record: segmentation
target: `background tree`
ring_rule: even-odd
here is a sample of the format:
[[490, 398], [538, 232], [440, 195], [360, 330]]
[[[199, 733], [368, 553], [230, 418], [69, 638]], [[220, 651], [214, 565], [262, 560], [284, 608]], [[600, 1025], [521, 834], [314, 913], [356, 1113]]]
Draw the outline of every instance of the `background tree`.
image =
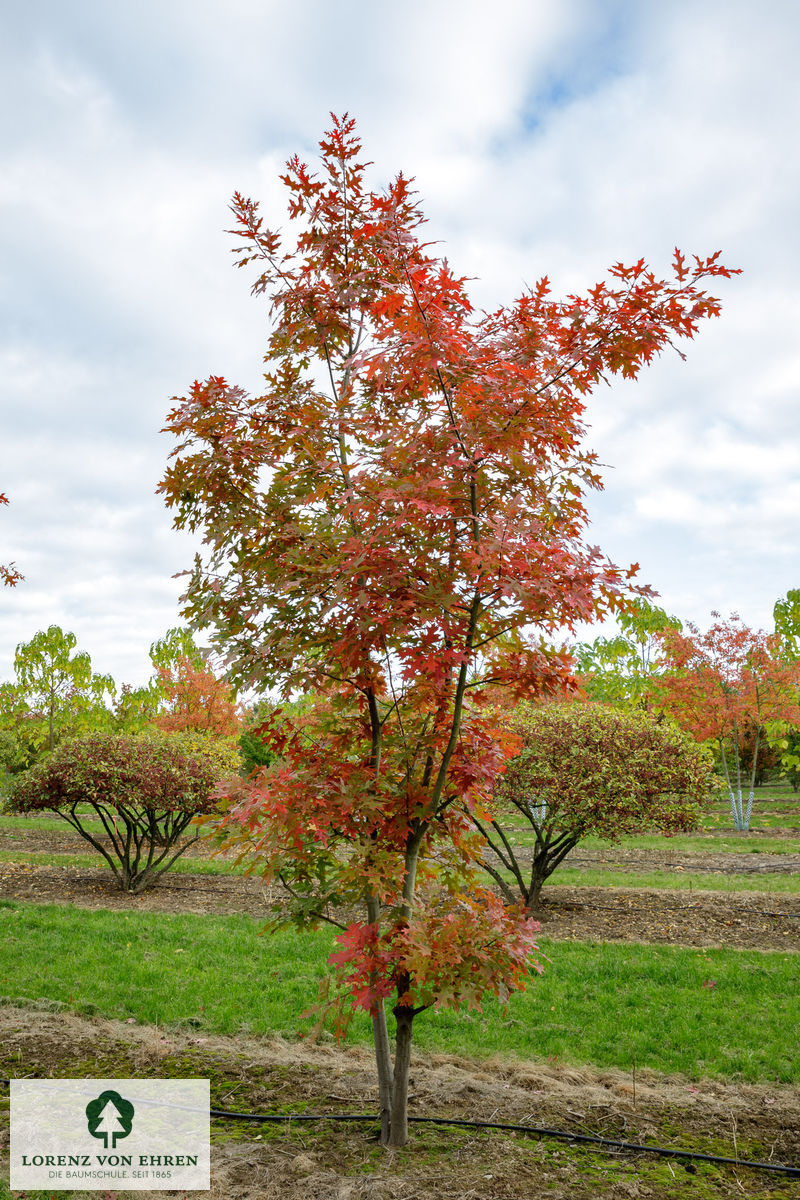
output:
[[[752, 776], [754, 788], [762, 787], [773, 775], [781, 773], [782, 753], [780, 742], [790, 734], [786, 725], [781, 722], [768, 721], [762, 728], [749, 724], [741, 731], [739, 742], [740, 759], [742, 776], [746, 779]], [[718, 754], [718, 769], [723, 770], [721, 758]]]
[[242, 728], [242, 719], [233, 690], [224, 679], [219, 679], [211, 670], [196, 667], [188, 656], [183, 656], [171, 668], [159, 667], [157, 671], [158, 688], [164, 697], [165, 706], [154, 718], [155, 726], [164, 731], [200, 730], [223, 738], [238, 738]]
[[267, 702], [261, 701], [255, 705], [245, 715], [245, 725], [240, 737], [240, 747], [242, 755], [244, 773], [249, 774], [259, 768], [271, 765], [275, 760], [276, 756], [262, 736], [257, 731], [263, 727], [266, 720], [275, 706]]
[[[15, 568], [13, 563], [6, 565], [0, 564], [0, 578], [5, 586], [15, 586], [23, 577]], [[8, 505], [8, 500], [4, 493], [0, 493], [0, 505]]]
[[160, 670], [172, 671], [182, 660], [187, 659], [195, 669], [201, 670], [207, 666], [207, 654], [196, 643], [191, 630], [183, 625], [169, 628], [164, 636], [150, 644], [149, 656], [156, 676]]
[[782, 654], [790, 661], [800, 661], [800, 589], [789, 589], [786, 596], [779, 599], [774, 605], [773, 614], [776, 635]]
[[[775, 627], [775, 634], [778, 640], [781, 655], [790, 663], [800, 663], [800, 589], [789, 589], [786, 596], [776, 602], [773, 612]], [[789, 781], [795, 793], [800, 787], [800, 729], [792, 726], [786, 726], [776, 731], [771, 741], [772, 748], [781, 755], [781, 772]]]
[[111, 676], [92, 673], [89, 655], [76, 651], [76, 637], [55, 626], [40, 632], [29, 642], [16, 647], [16, 682], [0, 684], [0, 734], [2, 738], [2, 762], [7, 773], [17, 774], [66, 737], [89, 732], [145, 733], [160, 728], [165, 731], [196, 730], [231, 742], [236, 740], [242, 726], [231, 688], [216, 676], [187, 628], [173, 628], [149, 647], [154, 673], [147, 685], [135, 688], [124, 683], [118, 690]]
[[37, 754], [36, 738], [28, 735], [28, 727], [32, 725], [32, 717], [18, 687], [12, 682], [0, 683], [0, 779], [2, 779], [2, 794], [7, 793], [11, 777], [28, 768], [35, 759]]
[[[595, 457], [582, 447], [585, 398], [615, 372], [631, 378], [672, 340], [691, 336], [721, 305], [701, 287], [706, 278], [729, 274], [715, 256], [690, 264], [676, 251], [671, 279], [661, 280], [643, 263], [620, 265], [585, 295], [554, 299], [546, 277], [506, 308], [476, 313], [461, 278], [419, 238], [424, 216], [402, 174], [383, 192], [369, 191], [353, 121], [335, 118], [321, 148], [319, 176], [294, 157], [285, 171], [294, 244], [263, 226], [256, 203], [236, 193], [232, 204], [241, 266], [256, 264], [255, 294], [268, 297], [272, 319], [264, 396], [254, 397], [214, 376], [177, 400], [166, 425], [178, 443], [161, 489], [180, 529], [202, 530], [207, 551], [190, 574], [183, 611], [193, 628], [210, 628], [237, 687], [317, 697], [301, 720], [273, 716], [263, 729], [278, 760], [255, 777], [231, 787], [221, 833], [287, 889], [286, 915], [303, 922], [355, 903], [364, 915], [343, 931], [334, 964], [352, 1004], [368, 1009], [373, 1020], [384, 1142], [401, 1146], [407, 1138], [407, 1090], [413, 1020], [430, 1004], [469, 1003], [522, 986], [531, 967], [532, 924], [475, 886], [477, 852], [467, 811], [487, 801], [510, 750], [483, 704], [491, 693], [544, 697], [572, 683], [570, 655], [551, 645], [556, 631], [620, 608], [631, 579], [584, 543], [585, 489], [599, 486]], [[396, 1055], [392, 1064], [384, 1003], [392, 996]]]
[[[717, 619], [705, 634], [689, 623], [687, 633], [667, 629], [663, 637], [668, 669], [661, 677], [658, 690], [660, 705], [700, 742], [712, 741], [718, 746], [729, 795], [735, 829], [749, 830], [760, 747], [766, 739], [765, 726], [774, 721], [800, 725], [798, 692], [799, 668], [782, 657], [778, 638], [748, 628], [735, 613], [726, 621]], [[743, 796], [743, 753], [748, 737], [752, 742], [749, 796], [745, 807]]]
[[[183, 837], [195, 816], [214, 811], [214, 789], [225, 769], [218, 755], [200, 739], [167, 734], [143, 736], [95, 733], [65, 741], [17, 782], [12, 793], [12, 807], [21, 812], [50, 810], [68, 822], [109, 864], [122, 890], [136, 894], [155, 883], [198, 837]], [[100, 818], [106, 837], [96, 835], [88, 815]]]
[[[201, 728], [207, 729], [211, 723], [199, 710], [204, 698], [197, 690], [191, 692], [191, 685], [181, 694], [180, 677], [186, 663], [192, 671], [202, 672], [207, 664], [207, 656], [196, 644], [190, 630], [185, 627], [173, 627], [150, 645], [149, 652], [153, 673], [147, 684], [136, 688], [123, 683], [118, 692], [114, 689], [110, 729], [115, 732], [137, 734], [157, 729], [170, 730]], [[110, 723], [106, 720], [98, 723], [99, 730], [108, 731]], [[194, 720], [189, 712], [194, 711]]]
[[137, 688], [123, 683], [113, 699], [113, 731], [130, 734], [143, 733], [154, 728], [154, 723], [164, 699], [159, 689], [152, 680], [149, 684]]
[[668, 627], [679, 631], [683, 628], [680, 620], [640, 596], [626, 609], [618, 613], [616, 619], [618, 633], [611, 637], [600, 636], [590, 643], [576, 646], [576, 671], [586, 695], [593, 700], [626, 708], [647, 707], [653, 679], [665, 668], [660, 636]]
[[59, 740], [88, 726], [109, 726], [111, 721], [109, 703], [113, 701], [115, 686], [110, 676], [92, 673], [90, 656], [85, 652], [74, 652], [77, 640], [73, 633], [63, 631], [58, 625], [52, 625], [45, 631], [40, 631], [28, 642], [17, 645], [14, 663], [18, 696], [23, 700], [32, 719], [27, 724], [27, 735], [48, 751], [52, 751]]
[[13, 777], [25, 769], [28, 764], [24, 746], [20, 739], [9, 729], [0, 728], [0, 811], [4, 799], [8, 793]]
[[[529, 912], [539, 908], [542, 885], [583, 837], [593, 834], [612, 841], [631, 833], [657, 832], [671, 834], [696, 827], [698, 817], [716, 784], [711, 757], [669, 721], [658, 722], [645, 713], [619, 710], [605, 706], [572, 702], [567, 704], [521, 705], [512, 718], [513, 729], [522, 737], [522, 750], [509, 764], [497, 787], [492, 819], [472, 817], [496, 858], [482, 864], [509, 904], [521, 901]], [[513, 846], [513, 834], [507, 832], [508, 813], [520, 814], [536, 835], [530, 865]]]
[[[269, 727], [270, 721], [278, 709], [278, 704], [270, 699], [261, 699], [244, 713], [244, 728], [239, 740], [240, 749], [242, 754], [244, 774], [249, 774], [256, 769], [274, 764], [277, 757], [264, 733]], [[313, 711], [315, 705], [314, 696], [302, 695], [292, 701], [283, 703], [280, 707], [281, 714], [291, 720], [302, 717], [306, 713]]]
[[184, 627], [174, 627], [150, 646], [150, 657], [155, 671], [148, 687], [156, 708], [152, 716], [153, 727], [166, 732], [198, 732], [222, 744], [229, 754], [239, 753], [239, 767], [245, 759], [240, 740], [243, 734], [243, 716], [234, 690], [226, 680], [219, 677], [212, 668], [210, 655], [197, 646], [190, 630]]

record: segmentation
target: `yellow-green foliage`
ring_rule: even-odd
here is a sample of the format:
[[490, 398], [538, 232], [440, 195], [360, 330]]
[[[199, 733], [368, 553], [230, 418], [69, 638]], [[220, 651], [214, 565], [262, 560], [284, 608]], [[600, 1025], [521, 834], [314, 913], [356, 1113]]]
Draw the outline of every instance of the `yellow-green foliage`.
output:
[[195, 730], [188, 730], [176, 732], [162, 732], [150, 730], [146, 736], [162, 740], [175, 745], [180, 752], [190, 757], [200, 756], [211, 762], [218, 774], [219, 779], [238, 773], [241, 766], [241, 756], [238, 736], [219, 737], [205, 731]]

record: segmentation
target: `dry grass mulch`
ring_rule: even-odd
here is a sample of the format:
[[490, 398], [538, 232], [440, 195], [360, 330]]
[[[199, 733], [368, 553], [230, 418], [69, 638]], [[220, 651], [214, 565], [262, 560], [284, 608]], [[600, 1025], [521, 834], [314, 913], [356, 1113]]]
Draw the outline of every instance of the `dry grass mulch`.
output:
[[[519, 1135], [416, 1126], [409, 1147], [397, 1153], [379, 1149], [371, 1126], [335, 1124], [270, 1127], [213, 1122], [211, 1200], [525, 1200], [540, 1195], [563, 1200], [646, 1196], [658, 1200], [684, 1196], [797, 1197], [797, 1181], [747, 1170], [668, 1162], [645, 1155], [617, 1154]], [[667, 1144], [724, 1155], [755, 1156], [790, 1165], [800, 1163], [800, 1088], [696, 1082], [641, 1070], [635, 1080], [622, 1072], [494, 1059], [480, 1064], [450, 1056], [416, 1055], [414, 1060], [412, 1113], [557, 1127], [640, 1143]], [[306, 1104], [309, 1112], [375, 1112], [377, 1096], [371, 1053], [365, 1048], [294, 1044], [271, 1038], [195, 1037], [151, 1027], [27, 1008], [1, 1007], [0, 1012], [0, 1075], [43, 1077], [175, 1077], [180, 1074], [212, 1078], [212, 1104], [242, 1111], [269, 1112]], [[7, 1145], [7, 1133], [0, 1131], [0, 1159]], [[132, 1193], [143, 1200], [168, 1193]]]

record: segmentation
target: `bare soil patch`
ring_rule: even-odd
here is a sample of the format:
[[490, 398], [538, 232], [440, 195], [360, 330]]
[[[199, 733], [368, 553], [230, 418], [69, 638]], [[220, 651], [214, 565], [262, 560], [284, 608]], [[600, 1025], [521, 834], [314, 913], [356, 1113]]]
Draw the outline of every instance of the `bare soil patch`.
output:
[[[608, 870], [637, 872], [670, 869], [689, 872], [734, 873], [738, 874], [761, 873], [794, 874], [800, 872], [800, 853], [736, 852], [717, 851], [714, 844], [716, 837], [733, 837], [731, 830], [723, 833], [707, 835], [708, 849], [685, 852], [672, 848], [670, 839], [665, 838], [663, 848], [642, 849], [611, 843], [599, 850], [586, 850], [580, 845], [570, 853], [564, 865], [577, 868], [598, 867]], [[40, 828], [0, 830], [0, 850], [25, 853], [94, 853], [90, 845], [68, 826], [55, 817], [52, 829], [44, 830]], [[200, 839], [185, 854], [185, 859], [198, 858], [207, 859], [214, 854], [210, 843]], [[766, 830], [771, 838], [797, 838], [799, 830]], [[516, 851], [520, 863], [530, 860], [531, 850], [525, 846]]]
[[[700, 1196], [797, 1197], [797, 1181], [747, 1170], [668, 1162], [645, 1155], [616, 1154], [523, 1135], [416, 1126], [409, 1148], [392, 1154], [377, 1147], [373, 1125], [320, 1124], [260, 1126], [213, 1121], [211, 1200], [462, 1200], [528, 1200], [535, 1195], [574, 1200], [596, 1198]], [[542, 1126], [642, 1143], [668, 1145], [735, 1157], [753, 1157], [792, 1165], [800, 1162], [800, 1088], [726, 1084], [639, 1071], [636, 1080], [623, 1072], [495, 1059], [478, 1063], [449, 1056], [417, 1055], [413, 1067], [412, 1113]], [[0, 1007], [0, 1077], [157, 1077], [196, 1076], [212, 1079], [212, 1106], [250, 1112], [376, 1112], [377, 1096], [372, 1058], [367, 1048], [293, 1044], [278, 1039], [197, 1037], [158, 1028], [27, 1008]], [[0, 1159], [7, 1151], [7, 1126], [0, 1120]], [[145, 1200], [175, 1193], [132, 1193]]]
[[[637, 873], [664, 869], [680, 873], [707, 872], [723, 877], [731, 873], [756, 875], [791, 874], [800, 871], [800, 854], [730, 853], [715, 851], [713, 836], [709, 837], [709, 850], [687, 853], [672, 851], [668, 841], [662, 849], [633, 849], [612, 844], [597, 852], [577, 848], [567, 859], [568, 866], [600, 868], [630, 874], [630, 888], [546, 886], [539, 918], [545, 935], [557, 940], [617, 940], [704, 947], [719, 946], [800, 952], [800, 896], [752, 892], [657, 890], [637, 887]], [[0, 862], [0, 896], [45, 903], [69, 903], [77, 906], [146, 911], [265, 915], [267, 896], [260, 878], [225, 875], [168, 873], [154, 888], [137, 897], [120, 892], [109, 870]], [[54, 818], [52, 830], [24, 829], [0, 831], [0, 849], [30, 852], [86, 851], [88, 845], [73, 831]], [[202, 842], [188, 850], [185, 861], [208, 857], [211, 849]]]
[[[544, 889], [544, 904], [538, 915], [544, 935], [555, 940], [613, 940], [704, 947], [727, 947], [800, 952], [800, 901], [798, 897], [754, 892], [748, 893], [684, 891], [559, 886]], [[120, 891], [108, 870], [34, 866], [26, 864], [0, 863], [0, 897], [52, 904], [73, 904], [79, 907], [151, 912], [266, 915], [266, 895], [261, 879], [233, 876], [167, 874], [157, 886], [136, 897]]]
[[627, 888], [561, 887], [545, 889], [543, 909], [537, 915], [542, 924], [542, 934], [557, 940], [629, 941], [699, 947], [726, 947], [800, 952], [800, 904], [796, 897], [754, 892], [744, 893]]

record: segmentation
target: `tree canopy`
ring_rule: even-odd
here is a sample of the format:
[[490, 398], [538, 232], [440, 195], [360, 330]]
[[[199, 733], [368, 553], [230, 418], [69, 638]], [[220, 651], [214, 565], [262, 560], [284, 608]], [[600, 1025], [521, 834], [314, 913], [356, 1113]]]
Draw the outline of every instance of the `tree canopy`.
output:
[[682, 626], [680, 620], [640, 596], [616, 616], [617, 631], [612, 637], [599, 636], [590, 643], [579, 644], [576, 648], [576, 666], [581, 685], [590, 699], [627, 708], [634, 707], [648, 708], [653, 682], [664, 668], [664, 654], [660, 636], [668, 628], [680, 630]]
[[[522, 739], [522, 750], [509, 764], [496, 789], [492, 820], [474, 817], [493, 854], [483, 865], [510, 903], [521, 899], [530, 910], [538, 908], [542, 884], [583, 837], [593, 834], [612, 841], [626, 834], [653, 832], [672, 834], [696, 827], [697, 818], [716, 786], [711, 757], [671, 722], [659, 721], [640, 711], [627, 711], [592, 703], [521, 705], [513, 715], [512, 726]], [[509, 807], [522, 815], [535, 834], [530, 866], [522, 863], [503, 827]]]
[[[663, 636], [668, 668], [659, 681], [658, 694], [660, 706], [700, 742], [714, 742], [719, 749], [736, 830], [748, 830], [752, 809], [759, 750], [765, 739], [765, 727], [773, 722], [786, 722], [797, 727], [800, 722], [798, 691], [800, 666], [784, 657], [779, 637], [748, 628], [736, 613], [724, 621], [715, 611], [713, 624], [703, 633], [690, 622], [685, 633], [669, 628]], [[752, 740], [748, 803], [743, 800], [743, 749], [748, 738]]]
[[[215, 806], [214, 787], [230, 765], [218, 747], [198, 736], [155, 734], [150, 736], [95, 733], [65, 741], [17, 782], [12, 793], [12, 806], [19, 811], [52, 810], [74, 827], [106, 860], [124, 891], [141, 892], [172, 866], [194, 838], [180, 840], [195, 816], [213, 811]], [[104, 835], [99, 835], [85, 811], [87, 805], [102, 824]]]
[[76, 650], [77, 640], [73, 633], [63, 631], [58, 625], [52, 625], [46, 630], [39, 631], [28, 642], [17, 645], [14, 662], [17, 694], [27, 710], [26, 736], [50, 752], [63, 737], [75, 734], [88, 724], [109, 725], [110, 710], [106, 702], [113, 697], [115, 689], [111, 676], [93, 673], [89, 653]]
[[[485, 702], [501, 690], [515, 697], [544, 697], [573, 686], [569, 651], [552, 643], [557, 631], [624, 606], [636, 568], [621, 571], [584, 539], [586, 490], [600, 486], [596, 457], [584, 447], [586, 398], [615, 373], [632, 379], [656, 354], [721, 310], [703, 284], [730, 273], [715, 255], [689, 262], [676, 250], [669, 278], [661, 278], [643, 262], [613, 265], [608, 278], [584, 294], [555, 298], [545, 276], [510, 304], [486, 313], [473, 309], [464, 279], [423, 238], [424, 217], [408, 179], [400, 173], [385, 190], [371, 191], [353, 120], [337, 117], [321, 142], [318, 174], [294, 156], [281, 177], [289, 193], [289, 230], [285, 237], [263, 223], [257, 203], [236, 192], [232, 206], [239, 267], [256, 269], [255, 294], [266, 299], [271, 317], [264, 392], [256, 397], [215, 374], [175, 399], [166, 424], [177, 444], [160, 488], [179, 528], [202, 532], [205, 548], [189, 574], [183, 612], [194, 628], [208, 629], [238, 686], [318, 698], [299, 719], [276, 713], [262, 727], [278, 760], [231, 790], [221, 833], [270, 876], [285, 883], [287, 915], [301, 921], [331, 914], [338, 904], [358, 905], [363, 915], [344, 930], [334, 963], [352, 1001], [369, 1009], [373, 1020], [385, 1142], [404, 1144], [412, 1021], [429, 1004], [470, 1002], [523, 985], [532, 965], [533, 927], [475, 886], [476, 849], [468, 812], [487, 800], [511, 750]], [[383, 1002], [392, 995], [397, 1049], [392, 1066]]]

